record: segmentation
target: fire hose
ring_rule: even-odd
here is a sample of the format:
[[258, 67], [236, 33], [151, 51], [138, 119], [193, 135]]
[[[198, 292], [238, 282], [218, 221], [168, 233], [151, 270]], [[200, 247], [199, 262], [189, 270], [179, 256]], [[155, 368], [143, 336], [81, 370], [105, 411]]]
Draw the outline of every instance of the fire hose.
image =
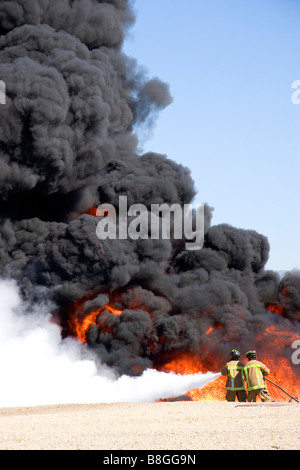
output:
[[269, 381], [271, 383], [281, 390], [298, 403], [299, 403], [299, 401], [297, 397], [294, 397], [287, 392], [281, 387], [277, 384], [271, 380], [265, 377], [265, 380]]

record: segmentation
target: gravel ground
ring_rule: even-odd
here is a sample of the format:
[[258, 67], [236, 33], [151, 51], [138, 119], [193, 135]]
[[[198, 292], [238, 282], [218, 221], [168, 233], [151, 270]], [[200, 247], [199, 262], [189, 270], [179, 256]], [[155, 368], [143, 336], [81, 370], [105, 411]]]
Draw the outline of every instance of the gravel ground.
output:
[[209, 450], [214, 449], [267, 450], [271, 449], [300, 450], [300, 405], [291, 403], [236, 403], [199, 401], [193, 402], [122, 403], [112, 404], [62, 405], [16, 408], [0, 408], [0, 450], [6, 450], [161, 450]]

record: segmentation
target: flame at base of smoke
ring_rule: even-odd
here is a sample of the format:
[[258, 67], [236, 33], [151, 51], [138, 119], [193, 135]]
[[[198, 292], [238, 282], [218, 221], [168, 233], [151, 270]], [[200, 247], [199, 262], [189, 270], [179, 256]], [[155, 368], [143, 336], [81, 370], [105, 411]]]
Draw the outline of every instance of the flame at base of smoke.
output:
[[70, 338], [62, 339], [60, 329], [57, 325], [51, 322], [51, 315], [47, 313], [49, 306], [45, 305], [26, 305], [21, 301], [16, 284], [12, 281], [0, 281], [0, 366], [2, 381], [0, 400], [0, 407], [29, 406], [75, 403], [152, 402], [158, 399], [181, 394], [195, 387], [201, 388], [219, 375], [214, 373], [181, 375], [172, 372], [168, 373], [151, 369], [147, 370], [139, 377], [122, 376], [118, 377], [114, 371], [99, 362], [99, 358], [78, 341]]

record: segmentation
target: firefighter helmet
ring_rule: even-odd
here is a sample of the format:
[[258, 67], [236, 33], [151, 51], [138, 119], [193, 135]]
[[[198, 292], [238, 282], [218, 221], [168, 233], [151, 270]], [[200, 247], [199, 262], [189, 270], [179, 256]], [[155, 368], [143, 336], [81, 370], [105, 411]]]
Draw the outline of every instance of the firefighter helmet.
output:
[[232, 351], [231, 349], [230, 356], [233, 357], [240, 357], [241, 354], [240, 353], [237, 349], [233, 349]]
[[255, 350], [251, 350], [246, 353], [246, 357], [249, 359], [252, 358], [256, 358], [257, 354]]

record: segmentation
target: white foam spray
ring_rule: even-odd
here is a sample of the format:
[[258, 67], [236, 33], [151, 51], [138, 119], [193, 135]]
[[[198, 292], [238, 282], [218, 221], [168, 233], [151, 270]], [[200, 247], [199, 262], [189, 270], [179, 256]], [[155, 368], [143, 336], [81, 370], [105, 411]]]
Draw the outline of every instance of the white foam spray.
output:
[[139, 377], [117, 376], [113, 370], [102, 364], [99, 365], [99, 359], [84, 345], [73, 339], [62, 339], [59, 326], [51, 322], [51, 316], [48, 312], [46, 305], [36, 305], [32, 307], [30, 313], [25, 312], [25, 306], [21, 299], [16, 284], [12, 281], [0, 281], [0, 372], [1, 376], [0, 407], [38, 406], [43, 405], [75, 403], [149, 402], [153, 402], [160, 398], [165, 398], [182, 394], [195, 387], [200, 388], [220, 375], [215, 373], [183, 375], [161, 372], [151, 369], [147, 370]]

